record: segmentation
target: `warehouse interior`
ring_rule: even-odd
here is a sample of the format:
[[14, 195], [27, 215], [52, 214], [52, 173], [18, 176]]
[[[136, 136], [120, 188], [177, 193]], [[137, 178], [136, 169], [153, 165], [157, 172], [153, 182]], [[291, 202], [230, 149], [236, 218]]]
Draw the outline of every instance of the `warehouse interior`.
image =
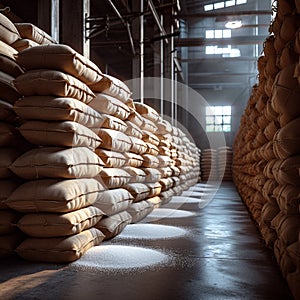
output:
[[300, 81], [298, 60], [300, 53], [300, 2], [296, 0], [63, 0], [0, 0], [0, 133], [0, 264], [0, 299], [142, 299], [300, 299], [300, 152], [299, 135], [300, 109], [297, 103]]

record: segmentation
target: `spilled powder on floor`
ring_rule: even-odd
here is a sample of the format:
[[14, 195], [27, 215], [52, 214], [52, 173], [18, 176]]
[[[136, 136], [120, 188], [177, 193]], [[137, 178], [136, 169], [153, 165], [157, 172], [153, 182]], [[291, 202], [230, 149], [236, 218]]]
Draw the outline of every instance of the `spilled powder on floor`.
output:
[[161, 239], [168, 239], [180, 237], [188, 235], [189, 231], [178, 227], [165, 225], [155, 224], [144, 224], [141, 223], [137, 224], [131, 224], [126, 227], [120, 235], [115, 238], [115, 240], [127, 238], [128, 239], [152, 240]]
[[174, 209], [162, 208], [158, 208], [154, 210], [144, 219], [141, 221], [144, 223], [165, 218], [182, 218], [195, 216], [195, 213], [183, 210]]
[[169, 261], [169, 256], [160, 251], [146, 248], [132, 246], [118, 245], [101, 245], [92, 248], [87, 251], [80, 259], [74, 262], [70, 266], [71, 268], [79, 270], [86, 270], [90, 271], [93, 270], [97, 271], [122, 270], [129, 270], [143, 268], [151, 266], [159, 265], [161, 266]]

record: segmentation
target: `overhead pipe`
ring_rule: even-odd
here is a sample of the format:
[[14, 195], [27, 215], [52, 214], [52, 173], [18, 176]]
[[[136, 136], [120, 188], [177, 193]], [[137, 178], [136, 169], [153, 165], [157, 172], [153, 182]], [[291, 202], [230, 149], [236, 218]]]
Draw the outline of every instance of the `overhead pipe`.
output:
[[[161, 35], [162, 36], [166, 36], [166, 32], [162, 24], [161, 24], [159, 16], [152, 1], [153, 0], [147, 0], [148, 2], [148, 4], [155, 20], [158, 27], [160, 31]], [[168, 39], [166, 38], [164, 38], [165, 41], [168, 45]]]
[[128, 36], [131, 48], [131, 49], [133, 56], [136, 54], [134, 44], [132, 35], [130, 30], [130, 26], [128, 22], [126, 22], [120, 13], [117, 8], [112, 1], [113, 0], [107, 0], [110, 4], [117, 15], [126, 29], [127, 31]]

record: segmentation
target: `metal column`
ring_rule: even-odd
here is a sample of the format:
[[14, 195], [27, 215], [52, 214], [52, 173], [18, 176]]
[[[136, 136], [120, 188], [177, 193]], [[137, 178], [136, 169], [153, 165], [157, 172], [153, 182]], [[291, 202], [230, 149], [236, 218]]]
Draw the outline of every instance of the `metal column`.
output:
[[144, 0], [141, 0], [140, 3], [140, 9], [141, 13], [140, 20], [140, 102], [143, 103], [144, 101], [144, 14], [143, 16], [144, 10]]

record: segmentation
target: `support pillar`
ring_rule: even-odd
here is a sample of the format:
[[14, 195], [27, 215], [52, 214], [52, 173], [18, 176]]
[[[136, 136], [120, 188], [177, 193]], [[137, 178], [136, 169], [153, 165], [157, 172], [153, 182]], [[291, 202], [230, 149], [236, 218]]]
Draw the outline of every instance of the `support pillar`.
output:
[[61, 3], [61, 10], [63, 17], [61, 21], [61, 42], [70, 46], [78, 52], [82, 54], [89, 59], [90, 56], [90, 41], [86, 39], [86, 32], [85, 28], [86, 26], [85, 22], [85, 18], [90, 15], [90, 0], [62, 0]]

